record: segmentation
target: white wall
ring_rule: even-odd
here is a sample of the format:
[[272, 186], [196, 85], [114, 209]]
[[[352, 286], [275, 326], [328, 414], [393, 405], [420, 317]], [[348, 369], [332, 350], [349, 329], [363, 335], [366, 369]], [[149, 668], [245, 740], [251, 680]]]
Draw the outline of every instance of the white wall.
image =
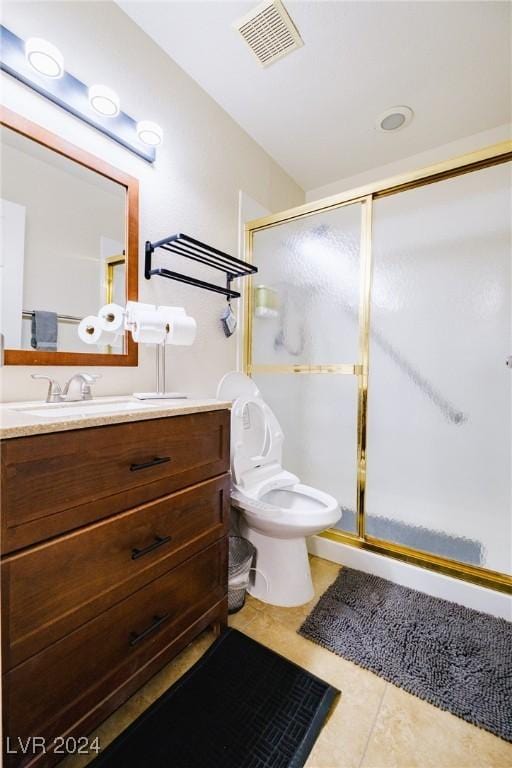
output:
[[[241, 259], [245, 258], [245, 239], [246, 235], [245, 228], [247, 223], [253, 220], [269, 215], [270, 211], [264, 207], [241, 189], [239, 196], [239, 243], [238, 248]], [[244, 292], [237, 303], [236, 310], [237, 321], [240, 330], [236, 335], [236, 369], [241, 371], [243, 367], [244, 345], [244, 336], [242, 326], [245, 311]]]
[[[322, 186], [306, 191], [306, 201], [314, 201], [324, 197], [341, 193], [363, 185], [389, 178], [398, 174], [410, 172], [480, 149], [508, 140], [512, 139], [512, 124], [507, 124], [476, 134], [461, 138], [457, 140], [385, 165], [379, 166], [359, 174], [350, 177], [346, 177]], [[400, 140], [400, 132], [387, 136], [390, 142]]]
[[[168, 349], [170, 388], [212, 396], [222, 374], [236, 365], [236, 338], [225, 339], [218, 318], [225, 305], [224, 297], [160, 278], [144, 281], [142, 259], [143, 243], [181, 230], [234, 254], [238, 251], [238, 190], [242, 189], [272, 212], [303, 203], [304, 193], [281, 168], [186, 74], [112, 2], [54, 2], [22, 3], [8, 2], [3, 5], [3, 24], [23, 38], [36, 34], [53, 42], [64, 53], [66, 69], [87, 83], [106, 82], [120, 94], [123, 109], [135, 118], [156, 120], [164, 129], [164, 141], [153, 167], [3, 73], [1, 77], [2, 101], [6, 106], [139, 179], [140, 197], [139, 298], [150, 303], [183, 305], [198, 321], [198, 336], [194, 347]], [[104, 376], [95, 386], [96, 394], [117, 394], [154, 388], [154, 349], [139, 348], [139, 368], [95, 368]], [[2, 398], [6, 400], [41, 399], [43, 394], [40, 384], [31, 380], [29, 374], [42, 369], [9, 365], [2, 370]], [[77, 368], [47, 367], [44, 371], [63, 380]]]

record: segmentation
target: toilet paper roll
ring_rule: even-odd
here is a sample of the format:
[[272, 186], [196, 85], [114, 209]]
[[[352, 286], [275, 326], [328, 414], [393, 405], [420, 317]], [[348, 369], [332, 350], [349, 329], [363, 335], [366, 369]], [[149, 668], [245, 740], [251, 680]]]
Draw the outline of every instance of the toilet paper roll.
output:
[[106, 331], [102, 328], [98, 316], [89, 315], [82, 319], [78, 326], [78, 335], [81, 340], [87, 344], [108, 345], [113, 345], [116, 341], [118, 337], [118, 334]]
[[115, 303], [110, 303], [105, 305], [98, 311], [98, 316], [102, 330], [118, 333], [122, 332], [124, 328], [125, 311], [123, 307]]
[[136, 314], [132, 330], [133, 339], [138, 343], [161, 343], [166, 338], [166, 322], [161, 312], [154, 310], [142, 311]]
[[186, 316], [186, 312], [183, 307], [165, 306], [158, 306], [157, 309], [165, 318], [167, 320], [171, 319], [177, 316]]
[[125, 330], [132, 330], [136, 318], [141, 312], [148, 311], [155, 311], [156, 308], [155, 305], [142, 303], [135, 301], [128, 301], [126, 305], [125, 318]]
[[186, 315], [175, 315], [174, 318], [170, 318], [167, 322], [168, 331], [165, 336], [165, 343], [171, 345], [185, 346], [192, 345], [195, 340], [197, 328], [196, 322], [194, 318]]

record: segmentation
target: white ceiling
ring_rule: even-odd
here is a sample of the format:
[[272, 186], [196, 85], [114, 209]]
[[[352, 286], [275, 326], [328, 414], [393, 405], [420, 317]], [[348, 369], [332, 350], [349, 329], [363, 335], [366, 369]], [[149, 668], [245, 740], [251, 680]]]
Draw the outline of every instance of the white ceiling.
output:
[[[456, 139], [510, 122], [511, 118], [511, 5], [507, 2], [357, 2], [308, 0], [284, 2], [304, 39], [304, 47], [263, 70], [231, 24], [258, 2], [173, 0], [165, 2], [118, 0], [118, 5], [194, 79], [306, 190], [421, 152]], [[377, 114], [394, 105], [409, 105], [416, 113], [412, 124], [400, 131], [386, 135], [374, 129]]]

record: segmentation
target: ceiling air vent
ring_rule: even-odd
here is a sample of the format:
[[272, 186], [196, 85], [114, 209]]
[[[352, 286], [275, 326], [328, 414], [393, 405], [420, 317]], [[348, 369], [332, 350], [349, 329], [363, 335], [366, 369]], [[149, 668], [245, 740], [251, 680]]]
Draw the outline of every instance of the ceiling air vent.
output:
[[236, 22], [234, 25], [262, 66], [266, 67], [300, 47], [304, 44], [292, 20], [280, 0], [274, 0], [270, 2], [264, 2]]

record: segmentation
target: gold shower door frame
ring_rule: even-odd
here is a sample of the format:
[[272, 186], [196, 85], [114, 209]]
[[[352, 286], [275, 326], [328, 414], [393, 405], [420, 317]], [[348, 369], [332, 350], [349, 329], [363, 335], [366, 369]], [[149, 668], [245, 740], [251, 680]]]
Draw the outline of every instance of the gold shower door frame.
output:
[[[113, 302], [114, 280], [114, 271], [116, 267], [123, 265], [126, 267], [126, 258], [124, 250], [122, 254], [105, 258], [105, 303], [109, 304]], [[109, 344], [105, 346], [107, 354], [112, 354], [113, 350], [112, 345]]]
[[404, 561], [503, 592], [512, 593], [512, 576], [439, 556], [367, 535], [365, 531], [365, 488], [366, 484], [368, 383], [370, 360], [370, 313], [372, 266], [372, 204], [374, 199], [484, 168], [512, 160], [512, 141], [507, 141], [442, 163], [365, 186], [249, 222], [245, 229], [245, 258], [252, 263], [254, 234], [259, 231], [291, 221], [349, 205], [361, 204], [360, 291], [359, 318], [359, 360], [355, 363], [328, 363], [316, 365], [254, 365], [252, 359], [254, 282], [252, 276], [246, 278], [244, 300], [244, 333], [243, 366], [245, 373], [251, 376], [256, 373], [356, 375], [358, 382], [357, 448], [357, 534], [331, 529], [319, 535], [331, 540]]

